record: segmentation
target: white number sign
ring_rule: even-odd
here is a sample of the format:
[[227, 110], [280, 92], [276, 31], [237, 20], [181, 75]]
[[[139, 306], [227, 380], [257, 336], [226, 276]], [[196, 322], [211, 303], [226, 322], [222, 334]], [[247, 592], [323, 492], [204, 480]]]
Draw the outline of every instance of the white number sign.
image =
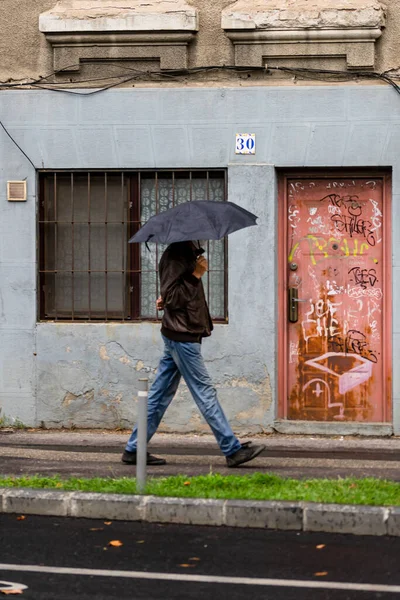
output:
[[249, 133], [236, 133], [236, 154], [255, 154], [255, 134]]

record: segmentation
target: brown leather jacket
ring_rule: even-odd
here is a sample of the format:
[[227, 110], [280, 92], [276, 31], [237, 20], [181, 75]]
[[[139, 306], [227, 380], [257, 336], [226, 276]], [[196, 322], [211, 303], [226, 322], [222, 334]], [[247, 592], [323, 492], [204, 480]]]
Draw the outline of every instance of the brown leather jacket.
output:
[[188, 342], [200, 342], [203, 337], [210, 336], [213, 327], [205, 297], [202, 281], [193, 275], [197, 256], [191, 242], [180, 242], [169, 245], [163, 254], [159, 266], [159, 271], [161, 287], [161, 295], [164, 306], [164, 312], [161, 331], [164, 336], [175, 341]]

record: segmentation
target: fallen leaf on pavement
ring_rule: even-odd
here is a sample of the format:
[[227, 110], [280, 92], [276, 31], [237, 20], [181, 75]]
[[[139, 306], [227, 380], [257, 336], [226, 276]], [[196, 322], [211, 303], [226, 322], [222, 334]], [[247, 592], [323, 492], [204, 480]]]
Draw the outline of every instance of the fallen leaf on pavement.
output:
[[112, 521], [107, 521], [103, 523], [106, 525], [111, 525], [112, 523]]
[[183, 563], [185, 564], [181, 564], [178, 566], [185, 568], [195, 567], [195, 565], [193, 564], [187, 564]]
[[314, 573], [314, 576], [320, 577], [328, 575], [328, 572], [324, 571], [322, 572], [318, 572]]
[[321, 545], [317, 545], [316, 548], [318, 549], [322, 549], [326, 547], [326, 545], [324, 544], [319, 544]]
[[89, 531], [102, 531], [105, 529], [103, 528], [90, 528]]
[[124, 544], [120, 541], [118, 540], [113, 540], [108, 543], [109, 546], [118, 547], [122, 546]]
[[26, 519], [26, 516], [25, 515], [21, 515], [16, 518], [18, 519], [16, 520], [21, 521]]

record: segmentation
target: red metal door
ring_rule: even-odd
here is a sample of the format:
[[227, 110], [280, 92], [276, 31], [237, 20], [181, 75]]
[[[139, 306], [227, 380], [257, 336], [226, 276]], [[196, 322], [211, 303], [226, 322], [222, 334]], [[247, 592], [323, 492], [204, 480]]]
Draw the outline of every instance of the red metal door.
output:
[[383, 174], [375, 176], [282, 176], [280, 194], [282, 238], [280, 267], [282, 278], [280, 289], [281, 312], [280, 327], [284, 328], [280, 351], [281, 397], [280, 416], [295, 420], [384, 422], [391, 418], [390, 409], [390, 339], [391, 311], [390, 298], [390, 212], [388, 208], [389, 177]]

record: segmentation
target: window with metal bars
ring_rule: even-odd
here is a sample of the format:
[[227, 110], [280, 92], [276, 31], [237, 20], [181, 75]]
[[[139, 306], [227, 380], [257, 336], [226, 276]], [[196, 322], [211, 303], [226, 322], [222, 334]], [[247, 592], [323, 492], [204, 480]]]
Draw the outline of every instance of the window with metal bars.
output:
[[[156, 311], [155, 303], [159, 293], [158, 263], [165, 246], [158, 244], [149, 244], [150, 251], [144, 244], [128, 244], [129, 238], [152, 216], [183, 202], [198, 200], [225, 201], [227, 196], [226, 173], [220, 170], [193, 171], [121, 172], [112, 171], [70, 172], [60, 171], [39, 173], [39, 314], [41, 320], [80, 321], [105, 321], [158, 320], [162, 315]], [[210, 270], [202, 278], [211, 314], [214, 320], [225, 321], [227, 317], [227, 263], [226, 240], [204, 242]]]

